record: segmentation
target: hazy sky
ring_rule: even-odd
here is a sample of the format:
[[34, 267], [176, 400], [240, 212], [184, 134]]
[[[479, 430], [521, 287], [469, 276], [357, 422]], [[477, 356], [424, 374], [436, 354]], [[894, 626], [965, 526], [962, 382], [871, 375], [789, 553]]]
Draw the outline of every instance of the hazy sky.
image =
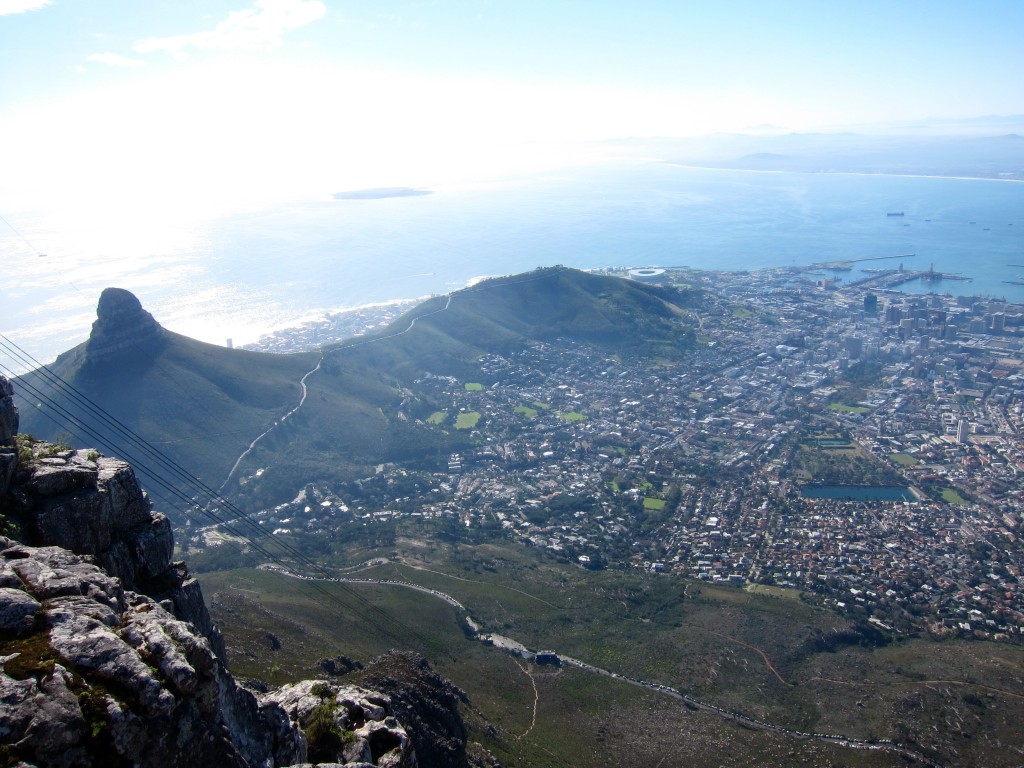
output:
[[700, 0], [363, 0], [0, 0], [0, 204], [7, 204], [14, 184], [20, 201], [56, 195], [135, 198], [180, 200], [185, 189], [196, 206], [250, 196], [452, 180], [478, 169], [564, 160], [568, 150], [519, 149], [524, 142], [561, 142], [631, 136], [676, 136], [770, 125], [802, 130], [886, 121], [1024, 113], [1024, 3], [1019, 0]]

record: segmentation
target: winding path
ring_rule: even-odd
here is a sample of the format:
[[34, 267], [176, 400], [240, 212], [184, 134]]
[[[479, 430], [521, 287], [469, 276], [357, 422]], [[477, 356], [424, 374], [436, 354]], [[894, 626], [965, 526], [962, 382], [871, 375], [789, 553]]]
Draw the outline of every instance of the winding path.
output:
[[[768, 731], [801, 740], [814, 740], [857, 750], [892, 752], [929, 768], [943, 768], [940, 764], [916, 751], [889, 740], [862, 740], [835, 734], [803, 732], [766, 722], [699, 700], [669, 686], [633, 678], [595, 666], [574, 658], [558, 654], [559, 662], [578, 669], [669, 696], [681, 702], [687, 709], [707, 712], [754, 729]], [[439, 591], [406, 581], [378, 579], [322, 578], [304, 576], [276, 566], [262, 566], [262, 568], [292, 578], [309, 581], [382, 585], [409, 588], [431, 595], [462, 611], [467, 610], [456, 598]], [[490, 644], [521, 658], [530, 658], [537, 655], [518, 642], [477, 631], [477, 624], [467, 613], [463, 618], [473, 631], [473, 638]], [[517, 738], [521, 739], [530, 733], [535, 725], [539, 695], [533, 676], [517, 662], [518, 666], [530, 677], [535, 693], [533, 721], [527, 731]], [[787, 686], [793, 686], [782, 678], [762, 653], [770, 670]], [[739, 643], [756, 651], [755, 647]]]
[[524, 673], [529, 678], [533, 688], [534, 694], [534, 698], [532, 710], [532, 717], [530, 726], [523, 733], [516, 737], [518, 741], [529, 735], [536, 725], [538, 705], [539, 703], [539, 693], [536, 682], [528, 666], [521, 664], [517, 661], [516, 664]]
[[266, 436], [300, 410], [305, 403], [308, 395], [307, 379], [319, 370], [325, 357], [321, 356], [315, 367], [305, 373], [300, 380], [301, 396], [298, 404], [280, 419], [276, 421], [266, 430], [254, 439], [236, 460], [217, 493], [222, 492], [244, 459], [256, 446]]
[[447, 311], [451, 304], [453, 295], [449, 294], [444, 307], [425, 314], [412, 318], [408, 327], [403, 330], [389, 335], [354, 341], [339, 347], [335, 347], [322, 354], [316, 366], [304, 374], [300, 380], [301, 395], [298, 404], [279, 419], [275, 421], [263, 432], [254, 439], [235, 461], [217, 492], [222, 493], [243, 461], [255, 448], [261, 441], [299, 411], [306, 402], [308, 394], [307, 380], [310, 376], [319, 371], [328, 354], [333, 354], [356, 347], [392, 339], [410, 332], [415, 326], [417, 320]]
[[[305, 403], [308, 392], [306, 382], [310, 376], [320, 370], [322, 364], [327, 357], [357, 347], [383, 342], [406, 334], [413, 330], [418, 320], [448, 311], [456, 295], [463, 295], [488, 289], [491, 285], [487, 281], [448, 295], [444, 306], [440, 308], [412, 318], [405, 329], [387, 335], [368, 338], [357, 338], [333, 347], [323, 353], [316, 366], [304, 374], [300, 381], [302, 393], [298, 404], [280, 419], [276, 420], [262, 433], [256, 437], [238, 457], [218, 490], [218, 494], [223, 492], [245, 458], [254, 450], [258, 443], [301, 409]], [[506, 279], [499, 285], [521, 284], [543, 279], [544, 275], [537, 275], [516, 279]]]
[[754, 646], [721, 633], [710, 630], [704, 630], [708, 633], [721, 638], [725, 640], [739, 645], [755, 652], [760, 655], [766, 667], [783, 685], [795, 687], [795, 685], [785, 680], [774, 666], [768, 656], [760, 649]]

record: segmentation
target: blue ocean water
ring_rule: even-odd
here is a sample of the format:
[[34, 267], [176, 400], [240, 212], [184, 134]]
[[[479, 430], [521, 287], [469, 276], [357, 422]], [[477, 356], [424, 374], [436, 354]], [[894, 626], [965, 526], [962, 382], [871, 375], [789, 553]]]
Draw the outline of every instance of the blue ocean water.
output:
[[[329, 310], [451, 291], [477, 276], [514, 273], [552, 264], [580, 267], [657, 265], [736, 270], [915, 254], [903, 261], [905, 268], [961, 273], [973, 280], [910, 285], [904, 289], [994, 296], [1024, 303], [1024, 287], [1003, 281], [1024, 280], [1024, 184], [984, 180], [869, 175], [772, 173], [700, 169], [631, 160], [465, 187], [438, 188], [432, 195], [368, 200], [313, 199], [205, 222], [181, 247], [155, 245], [131, 262], [108, 262], [100, 274], [74, 273], [74, 289], [51, 280], [45, 287], [49, 319], [43, 332], [31, 319], [38, 300], [13, 268], [0, 277], [5, 294], [13, 298], [0, 309], [0, 329], [30, 339], [34, 354], [46, 360], [87, 336], [98, 292], [108, 284], [132, 289], [165, 327], [216, 343], [250, 341], [267, 331]], [[898, 265], [896, 260], [857, 265], [878, 268]], [[847, 281], [863, 276], [857, 269], [842, 276]]]
[[655, 163], [587, 169], [476, 189], [442, 190], [432, 196], [375, 200], [322, 201], [219, 222], [212, 250], [218, 255], [210, 277], [230, 281], [244, 264], [246, 280], [262, 285], [276, 284], [309, 306], [334, 306], [449, 290], [475, 275], [511, 273], [556, 263], [577, 267], [683, 265], [704, 269], [748, 269], [915, 253], [906, 268], [965, 273], [973, 282], [940, 284], [938, 289], [1024, 299], [1022, 287], [1002, 283], [1024, 275], [1024, 247], [1024, 184], [975, 180], [828, 174], [787, 174], [706, 170]]

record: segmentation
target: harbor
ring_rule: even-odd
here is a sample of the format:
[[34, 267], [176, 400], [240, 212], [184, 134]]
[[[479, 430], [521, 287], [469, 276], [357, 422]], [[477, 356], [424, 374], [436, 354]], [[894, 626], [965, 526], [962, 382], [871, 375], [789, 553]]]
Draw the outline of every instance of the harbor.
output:
[[[898, 268], [864, 268], [860, 270], [868, 275], [845, 284], [845, 285], [879, 289], [891, 289], [917, 280], [927, 284], [948, 281], [972, 281], [971, 277], [958, 273], [936, 271], [933, 264], [926, 270], [906, 270], [901, 262]], [[833, 272], [840, 271], [852, 271], [855, 264], [916, 257], [915, 252], [890, 256], [879, 256], [828, 262], [820, 262], [809, 265], [805, 271], [812, 273], [825, 270]], [[1024, 285], [1024, 282], [1003, 281]]]

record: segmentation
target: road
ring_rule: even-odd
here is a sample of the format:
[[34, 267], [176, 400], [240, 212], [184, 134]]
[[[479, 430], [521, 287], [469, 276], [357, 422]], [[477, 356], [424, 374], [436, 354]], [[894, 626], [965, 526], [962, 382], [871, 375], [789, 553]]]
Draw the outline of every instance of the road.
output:
[[[561, 663], [589, 673], [596, 674], [671, 697], [681, 702], [687, 709], [707, 712], [747, 727], [776, 733], [800, 740], [815, 740], [853, 749], [890, 752], [930, 768], [943, 768], [940, 764], [915, 751], [889, 740], [860, 740], [836, 734], [802, 732], [763, 721], [698, 700], [678, 689], [657, 683], [629, 677], [553, 651]], [[473, 631], [473, 638], [518, 657], [532, 660], [537, 654], [521, 643], [505, 636], [479, 632], [479, 623], [472, 619], [464, 605], [451, 595], [407, 581], [382, 579], [322, 578], [304, 576], [277, 566], [262, 566], [262, 568], [299, 580], [402, 587], [415, 590], [435, 597], [464, 612], [463, 620]], [[777, 677], [777, 671], [770, 667]]]

